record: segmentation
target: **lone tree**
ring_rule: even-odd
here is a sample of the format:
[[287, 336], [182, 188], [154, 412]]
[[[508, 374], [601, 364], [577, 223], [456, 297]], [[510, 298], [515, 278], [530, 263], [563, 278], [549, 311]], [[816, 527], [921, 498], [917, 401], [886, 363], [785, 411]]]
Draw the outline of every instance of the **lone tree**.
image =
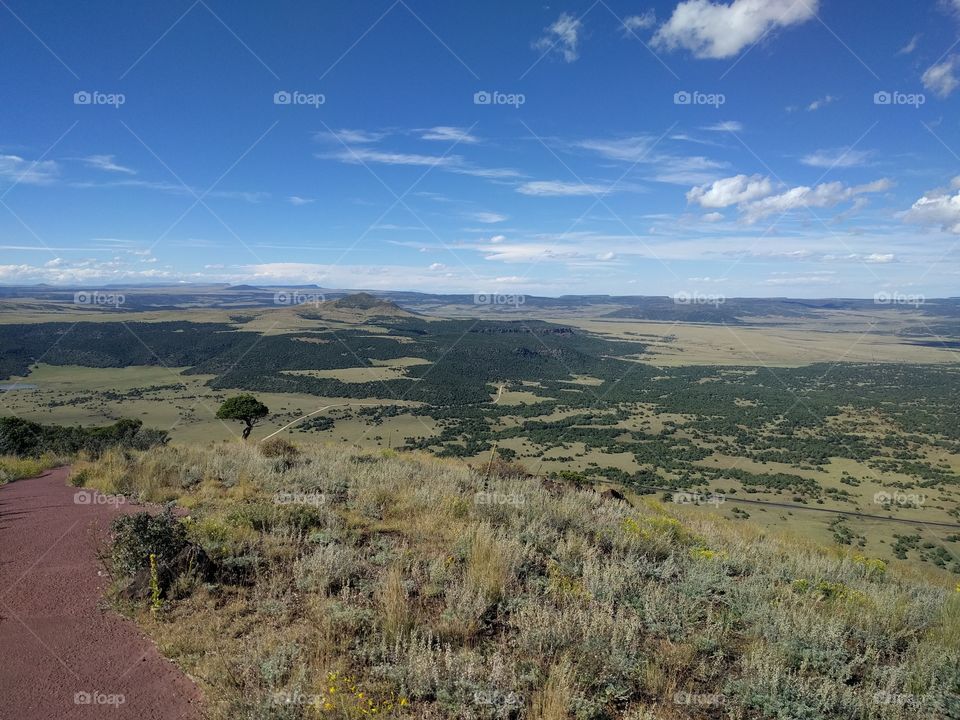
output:
[[267, 416], [269, 412], [268, 408], [249, 393], [228, 398], [217, 411], [217, 418], [222, 419], [241, 420], [246, 424], [242, 436], [244, 440], [248, 438], [255, 424], [261, 419]]

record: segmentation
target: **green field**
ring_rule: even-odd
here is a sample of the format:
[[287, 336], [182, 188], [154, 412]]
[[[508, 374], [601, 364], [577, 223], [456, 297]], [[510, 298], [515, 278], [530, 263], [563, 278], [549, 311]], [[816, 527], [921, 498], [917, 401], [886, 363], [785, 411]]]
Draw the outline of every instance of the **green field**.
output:
[[0, 314], [6, 349], [0, 356], [5, 375], [4, 413], [43, 423], [99, 425], [127, 416], [168, 432], [175, 442], [218, 443], [239, 437], [242, 425], [216, 419], [216, 409], [228, 396], [252, 391], [271, 411], [253, 432], [253, 441], [278, 433], [299, 442], [426, 451], [483, 469], [495, 458], [575, 483], [616, 486], [678, 502], [721, 496], [690, 510], [721, 515], [772, 530], [795, 532], [819, 541], [867, 550], [889, 560], [921, 564], [938, 572], [959, 573], [960, 371], [952, 348], [918, 340], [909, 328], [934, 322], [911, 311], [894, 315], [861, 309], [790, 318], [755, 317], [735, 325], [606, 317], [607, 305], [590, 305], [562, 312], [532, 309], [521, 318], [458, 306], [430, 307], [428, 316], [402, 310], [390, 303], [366, 299], [316, 308], [246, 309], [199, 308], [168, 313], [144, 309], [118, 315], [75, 310], [65, 323], [61, 307], [8, 304]]

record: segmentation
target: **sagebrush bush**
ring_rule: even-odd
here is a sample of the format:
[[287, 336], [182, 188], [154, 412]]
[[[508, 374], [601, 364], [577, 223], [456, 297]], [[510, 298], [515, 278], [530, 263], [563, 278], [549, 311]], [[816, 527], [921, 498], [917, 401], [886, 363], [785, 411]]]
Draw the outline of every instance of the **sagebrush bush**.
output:
[[[163, 626], [151, 627], [165, 651], [205, 684], [212, 714], [222, 718], [359, 718], [358, 694], [382, 715], [405, 718], [576, 718], [580, 720], [872, 718], [902, 720], [960, 717], [960, 592], [927, 578], [906, 577], [870, 558], [815, 547], [794, 537], [778, 537], [644, 498], [632, 506], [580, 488], [546, 487], [535, 477], [495, 476], [419, 455], [374, 456], [347, 448], [303, 447], [293, 463], [283, 463], [244, 443], [205, 449], [164, 447], [140, 454], [108, 454], [88, 467], [106, 493], [116, 481], [134, 493], [173, 498], [191, 511], [187, 536], [219, 564], [244, 569], [247, 585], [202, 584], [182, 599], [168, 603]], [[331, 675], [349, 679], [348, 699], [327, 709]]]

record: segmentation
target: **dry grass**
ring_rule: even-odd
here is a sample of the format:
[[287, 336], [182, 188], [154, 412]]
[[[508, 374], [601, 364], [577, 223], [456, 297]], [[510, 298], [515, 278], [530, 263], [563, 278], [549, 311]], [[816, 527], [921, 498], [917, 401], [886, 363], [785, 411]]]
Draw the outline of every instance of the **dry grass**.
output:
[[0, 456], [0, 485], [13, 481], [37, 476], [54, 467], [64, 464], [66, 461], [51, 454], [46, 454], [38, 458], [24, 458], [13, 456]]
[[[901, 576], [873, 562], [647, 500], [631, 507], [585, 490], [547, 491], [536, 478], [492, 477], [487, 488], [483, 474], [423, 456], [370, 455], [348, 448], [306, 448], [269, 458], [246, 444], [206, 448], [162, 447], [145, 454], [109, 454], [85, 467], [85, 477], [104, 492], [125, 491], [149, 499], [173, 499], [192, 510], [187, 532], [219, 564], [248, 571], [249, 584], [180, 584], [161, 622], [139, 615], [166, 654], [201, 681], [214, 717], [265, 720], [323, 717], [353, 718], [374, 707], [379, 715], [404, 718], [651, 720], [658, 718], [876, 718], [883, 720], [931, 720], [949, 717], [960, 686], [960, 592], [919, 576]], [[327, 710], [331, 674], [349, 692]]]

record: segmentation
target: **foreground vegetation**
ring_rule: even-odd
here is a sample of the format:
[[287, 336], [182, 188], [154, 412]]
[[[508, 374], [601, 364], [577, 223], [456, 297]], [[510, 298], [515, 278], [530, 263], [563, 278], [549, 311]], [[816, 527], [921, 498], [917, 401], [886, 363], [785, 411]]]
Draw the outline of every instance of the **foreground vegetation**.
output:
[[766, 535], [744, 524], [707, 518], [648, 499], [635, 506], [588, 491], [511, 473], [509, 466], [487, 478], [449, 460], [416, 455], [370, 454], [344, 448], [296, 448], [282, 441], [203, 448], [163, 446], [144, 452], [117, 448], [76, 467], [75, 482], [153, 502], [176, 502], [190, 513], [127, 517], [116, 525], [113, 564], [117, 600], [136, 615], [167, 655], [201, 682], [212, 714], [225, 718], [352, 718], [373, 715], [406, 718], [626, 718], [633, 720], [688, 718], [960, 718], [960, 591], [923, 576], [896, 574], [878, 559], [825, 550], [796, 539]]

